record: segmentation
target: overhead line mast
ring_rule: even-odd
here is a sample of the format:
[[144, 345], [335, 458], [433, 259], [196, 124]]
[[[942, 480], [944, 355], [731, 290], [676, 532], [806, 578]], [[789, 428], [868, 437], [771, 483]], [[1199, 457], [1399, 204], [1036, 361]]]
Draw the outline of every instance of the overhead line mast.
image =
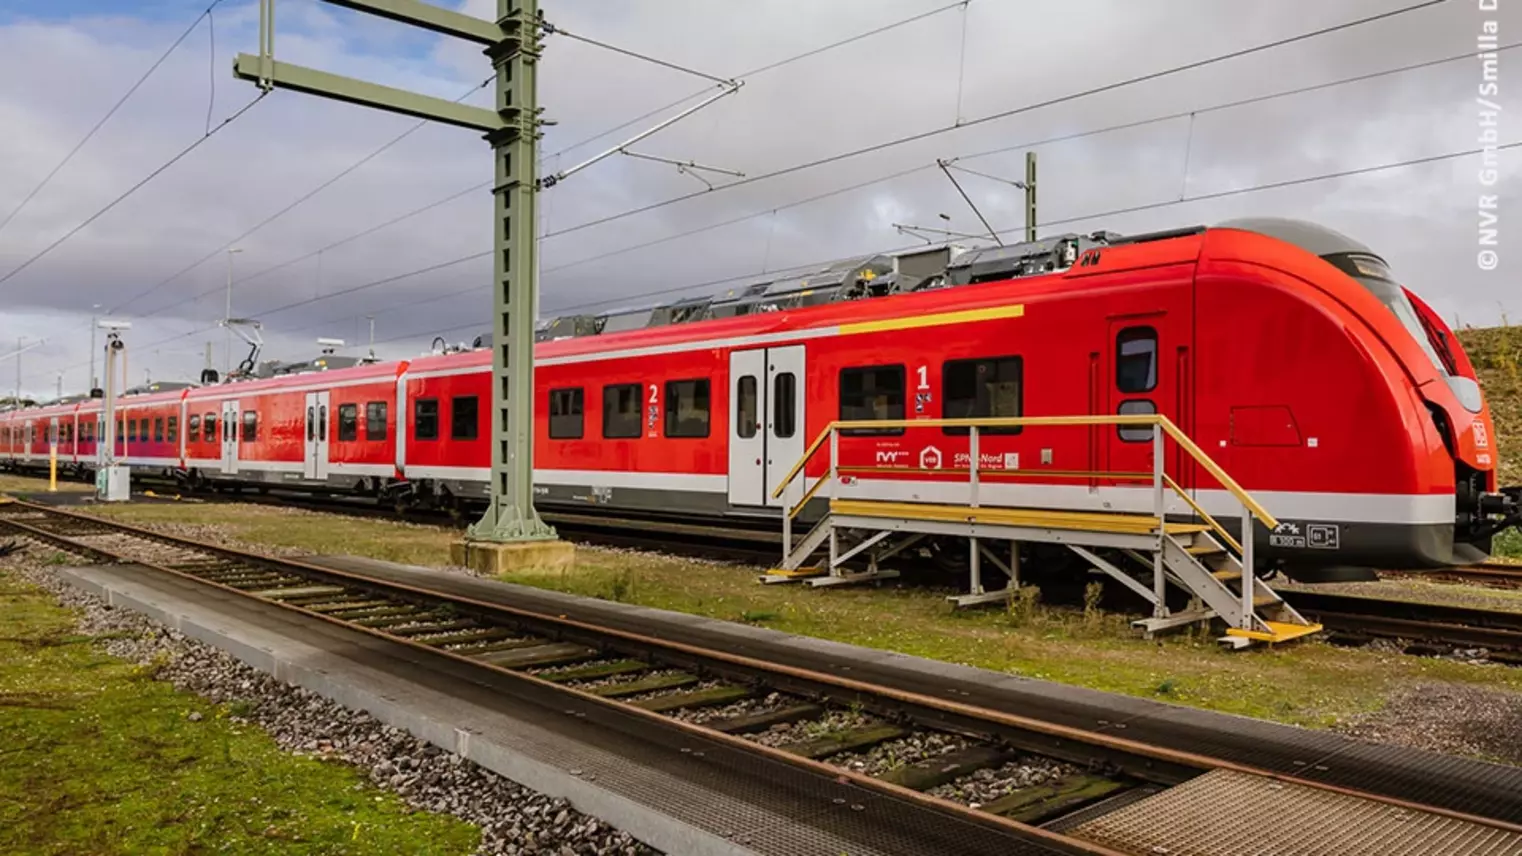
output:
[[[234, 74], [267, 90], [281, 87], [480, 131], [493, 148], [494, 184], [493, 406], [490, 501], [482, 518], [472, 526], [454, 558], [482, 569], [501, 569], [506, 563], [561, 564], [571, 561], [572, 551], [538, 515], [533, 505], [533, 362], [538, 284], [536, 194], [589, 162], [541, 182], [537, 177], [536, 148], [542, 122], [537, 101], [537, 66], [542, 50], [541, 35], [554, 29], [543, 20], [536, 0], [498, 0], [498, 18], [494, 23], [416, 0], [330, 0], [326, 2], [482, 45], [496, 72], [495, 109], [485, 109], [274, 60], [274, 0], [260, 0], [260, 51], [257, 56], [241, 54], [235, 59]], [[637, 142], [692, 112], [692, 108], [632, 138]], [[724, 90], [706, 103], [738, 90], [738, 82], [720, 81]]]

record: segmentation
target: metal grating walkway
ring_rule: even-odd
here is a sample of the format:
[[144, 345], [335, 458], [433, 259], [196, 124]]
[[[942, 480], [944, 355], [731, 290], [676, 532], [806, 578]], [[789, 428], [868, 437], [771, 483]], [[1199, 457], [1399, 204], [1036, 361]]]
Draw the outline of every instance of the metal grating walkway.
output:
[[1126, 853], [1175, 856], [1522, 856], [1522, 835], [1439, 815], [1220, 769], [1076, 827], [1070, 834]]

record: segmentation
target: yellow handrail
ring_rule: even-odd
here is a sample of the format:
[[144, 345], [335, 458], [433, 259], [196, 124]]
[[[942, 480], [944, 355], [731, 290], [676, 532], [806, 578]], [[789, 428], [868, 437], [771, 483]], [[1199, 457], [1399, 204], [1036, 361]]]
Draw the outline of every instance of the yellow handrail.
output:
[[1278, 521], [1168, 418], [1160, 414], [1141, 414], [1129, 415], [1108, 414], [1076, 416], [964, 418], [958, 419], [835, 420], [826, 425], [771, 495], [778, 499], [833, 431], [838, 429], [955, 428], [985, 428], [1106, 425], [1125, 426], [1158, 426], [1255, 516], [1271, 529], [1278, 527]]
[[1242, 551], [1242, 545], [1212, 516], [1199, 504], [1168, 474], [1163, 473], [1163, 478], [1168, 486], [1192, 508], [1234, 551], [1240, 555]]

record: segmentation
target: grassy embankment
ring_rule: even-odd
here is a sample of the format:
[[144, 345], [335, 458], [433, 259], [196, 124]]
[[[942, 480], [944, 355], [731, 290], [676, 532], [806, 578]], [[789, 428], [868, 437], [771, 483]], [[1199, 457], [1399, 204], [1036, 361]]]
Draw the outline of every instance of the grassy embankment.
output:
[[412, 812], [397, 798], [372, 787], [351, 767], [287, 754], [258, 728], [229, 719], [227, 706], [213, 705], [152, 678], [154, 671], [103, 654], [89, 636], [75, 635], [73, 615], [44, 593], [0, 566], [0, 852], [47, 854], [229, 853], [467, 854], [477, 845], [477, 830], [448, 817]]

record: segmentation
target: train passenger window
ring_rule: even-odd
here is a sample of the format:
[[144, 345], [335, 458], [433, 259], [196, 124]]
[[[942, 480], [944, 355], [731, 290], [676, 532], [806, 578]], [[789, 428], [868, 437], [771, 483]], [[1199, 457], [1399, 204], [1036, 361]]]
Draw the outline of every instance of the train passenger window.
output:
[[[949, 361], [943, 364], [943, 416], [948, 419], [1014, 417], [1022, 416], [1023, 358], [1012, 356]], [[995, 428], [981, 428], [979, 434], [1019, 434], [1021, 426]], [[970, 429], [949, 427], [942, 430], [946, 435], [967, 435]]]
[[246, 442], [256, 440], [258, 433], [258, 419], [257, 412], [251, 411], [244, 411], [242, 415], [242, 434], [241, 439]]
[[217, 442], [217, 416], [213, 413], [206, 413], [203, 420], [204, 430], [204, 437], [206, 442]]
[[1157, 333], [1153, 327], [1129, 327], [1118, 332], [1116, 344], [1116, 385], [1122, 393], [1144, 393], [1152, 390], [1157, 386], [1158, 363]]
[[388, 422], [387, 417], [388, 410], [387, 403], [383, 401], [373, 401], [366, 404], [366, 439], [372, 441], [383, 441], [387, 439]]
[[710, 408], [710, 383], [706, 378], [680, 381], [668, 381], [665, 387], [665, 437], [703, 438], [709, 436]]
[[758, 390], [756, 377], [752, 375], [741, 376], [737, 385], [738, 394], [736, 432], [740, 438], [749, 439], [756, 435], [758, 424]]
[[773, 393], [772, 398], [774, 433], [778, 439], [792, 438], [796, 430], [796, 378], [793, 372], [783, 372], [776, 375], [773, 380]]
[[115, 436], [119, 442], [120, 441], [124, 440], [126, 436], [124, 433], [124, 424], [122, 420], [117, 419]]
[[641, 396], [642, 386], [638, 384], [607, 385], [603, 389], [603, 437], [608, 438], [638, 438], [641, 434]]
[[137, 441], [138, 437], [137, 430], [138, 420], [134, 419], [129, 419], [127, 422], [127, 440], [133, 442]]
[[[902, 365], [843, 369], [840, 375], [840, 419], [849, 421], [860, 420], [896, 420], [904, 418], [905, 388], [905, 371]], [[841, 429], [842, 434], [851, 436], [898, 435], [903, 433], [903, 428], [877, 429], [857, 429]]]
[[338, 409], [338, 442], [351, 442], [358, 439], [358, 409], [356, 404], [341, 404]]
[[164, 419], [161, 417], [154, 419], [154, 442], [164, 442]]
[[199, 439], [200, 423], [200, 415], [191, 415], [188, 420], [187, 425], [187, 442], [197, 442]]
[[313, 406], [306, 407], [306, 441], [311, 442], [316, 439], [316, 412]]
[[173, 443], [178, 443], [178, 418], [174, 416], [169, 416], [166, 422], [166, 441]]
[[417, 440], [434, 440], [438, 439], [439, 417], [437, 399], [418, 399], [414, 405], [414, 414], [415, 436]]
[[[1154, 426], [1148, 425], [1126, 426], [1117, 426], [1120, 439], [1126, 442], [1145, 442], [1153, 439]], [[1132, 415], [1155, 414], [1157, 409], [1151, 400], [1141, 399], [1122, 401], [1117, 410], [1118, 415]]]
[[479, 433], [479, 409], [477, 396], [460, 396], [453, 398], [451, 404], [451, 440], [476, 440]]
[[549, 404], [549, 437], [553, 439], [581, 439], [584, 435], [584, 393], [582, 388], [551, 389]]

